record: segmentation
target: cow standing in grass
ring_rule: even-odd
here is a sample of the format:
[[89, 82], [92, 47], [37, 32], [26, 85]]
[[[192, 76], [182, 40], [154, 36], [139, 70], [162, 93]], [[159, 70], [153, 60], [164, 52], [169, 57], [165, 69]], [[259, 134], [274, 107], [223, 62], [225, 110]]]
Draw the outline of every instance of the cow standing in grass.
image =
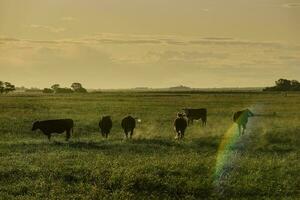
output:
[[122, 120], [121, 125], [124, 131], [126, 139], [127, 137], [128, 139], [128, 133], [130, 133], [129, 137], [132, 138], [133, 133], [136, 126], [136, 122], [135, 118], [132, 117], [132, 116], [128, 116], [126, 117]]
[[183, 111], [184, 111], [186, 116], [188, 119], [188, 124], [192, 124], [193, 122], [193, 120], [200, 120], [200, 118], [202, 122], [202, 126], [206, 126], [207, 120], [207, 109], [205, 108], [196, 109], [184, 108]]
[[239, 131], [239, 135], [243, 135], [246, 129], [246, 126], [248, 122], [248, 118], [251, 117], [255, 116], [254, 115], [249, 109], [245, 109], [245, 110], [235, 112], [233, 116], [233, 120], [236, 124], [237, 123]]
[[188, 124], [187, 120], [184, 118], [184, 114], [180, 113], [179, 114], [178, 112], [177, 117], [174, 122], [174, 130], [175, 130], [177, 134], [176, 138], [178, 139], [182, 139], [184, 138], [184, 134]]
[[112, 120], [110, 116], [106, 116], [102, 117], [99, 123], [100, 130], [103, 137], [107, 138], [109, 133], [110, 133], [110, 131], [112, 127]]
[[66, 132], [66, 141], [68, 141], [71, 135], [71, 131], [73, 132], [74, 123], [72, 119], [58, 119], [56, 120], [37, 121], [33, 123], [32, 131], [34, 131], [38, 129], [42, 131], [44, 134], [48, 136], [49, 142], [51, 139], [51, 134], [56, 133], [60, 134]]

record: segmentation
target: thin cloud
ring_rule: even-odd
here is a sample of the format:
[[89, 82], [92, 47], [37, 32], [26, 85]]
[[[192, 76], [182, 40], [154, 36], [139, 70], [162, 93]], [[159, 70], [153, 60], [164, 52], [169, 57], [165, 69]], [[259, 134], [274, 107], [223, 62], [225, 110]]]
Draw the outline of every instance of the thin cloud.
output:
[[234, 40], [234, 38], [226, 37], [205, 37], [201, 39], [208, 40]]
[[0, 42], [4, 42], [2, 43], [7, 42], [19, 42], [20, 40], [16, 38], [4, 37], [0, 37]]
[[194, 40], [188, 41], [189, 44], [194, 45], [213, 45], [232, 46], [266, 46], [271, 47], [278, 48], [282, 47], [282, 44], [277, 42], [259, 42], [255, 41], [237, 40], [232, 39], [228, 40], [219, 40], [213, 39], [215, 40], [207, 39], [203, 39], [199, 40]]
[[55, 45], [66, 44], [71, 44], [76, 45], [87, 44], [87, 43], [83, 41], [69, 40], [23, 40], [30, 43], [43, 44], [48, 44], [52, 45], [51, 44]]
[[209, 9], [204, 8], [206, 9], [201, 9], [201, 11], [206, 12], [210, 11], [209, 10]]
[[75, 21], [75, 18], [73, 17], [67, 16], [69, 17], [62, 17], [61, 20], [64, 21]]
[[158, 40], [157, 40], [135, 39], [130, 40], [114, 39], [95, 39], [93, 40], [100, 43], [117, 44], [159, 44], [162, 42]]
[[28, 26], [33, 29], [38, 29], [54, 33], [58, 33], [63, 32], [67, 29], [59, 27], [57, 27], [47, 26], [43, 25], [32, 24]]
[[[23, 42], [40, 44], [59, 45], [63, 44], [78, 45], [95, 45], [99, 44], [116, 45], [153, 45], [186, 46], [192, 46], [196, 47], [198, 45], [231, 47], [231, 46], [248, 47], [265, 47], [277, 49], [284, 48], [292, 48], [296, 50], [300, 47], [299, 45], [294, 45], [277, 42], [259, 41], [253, 41], [243, 40], [227, 37], [206, 37], [198, 39], [194, 37], [179, 37], [160, 35], [162, 36], [154, 35], [156, 36], [142, 35], [129, 36], [127, 35], [94, 35], [91, 36], [75, 39], [70, 38], [58, 40], [36, 40], [22, 39], [7, 37], [0, 37], [0, 41], [5, 43], [12, 42]], [[48, 26], [31, 25], [32, 28], [37, 28], [50, 29]]]
[[286, 3], [288, 4], [284, 4], [283, 7], [288, 8], [296, 8], [300, 7], [300, 3]]

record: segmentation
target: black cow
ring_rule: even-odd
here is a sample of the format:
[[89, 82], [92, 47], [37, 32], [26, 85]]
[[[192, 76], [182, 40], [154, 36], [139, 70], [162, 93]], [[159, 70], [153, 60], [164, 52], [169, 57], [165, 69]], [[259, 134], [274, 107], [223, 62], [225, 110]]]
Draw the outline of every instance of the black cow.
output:
[[206, 126], [207, 120], [207, 110], [206, 108], [194, 109], [184, 108], [186, 109], [183, 109], [187, 118], [188, 118], [188, 124], [193, 123], [193, 120], [197, 120], [201, 119], [202, 123], [202, 126]]
[[177, 137], [175, 138], [182, 139], [184, 138], [184, 134], [188, 124], [187, 120], [185, 119], [183, 114], [178, 112], [177, 117], [174, 122], [174, 130], [176, 131], [177, 135]]
[[122, 120], [121, 125], [124, 131], [126, 138], [128, 138], [128, 133], [130, 132], [130, 136], [129, 137], [132, 138], [133, 133], [136, 126], [136, 122], [135, 118], [132, 117], [132, 116], [128, 116], [126, 117]]
[[73, 129], [74, 123], [72, 119], [58, 119], [56, 120], [37, 121], [33, 123], [32, 131], [39, 129], [46, 135], [47, 135], [49, 140], [50, 142], [52, 132], [53, 133], [57, 133], [60, 134], [64, 132], [66, 132], [66, 141], [68, 141], [71, 135], [70, 135], [72, 130], [73, 133]]
[[[244, 134], [244, 132], [246, 129], [246, 127], [248, 120], [249, 117], [253, 117], [254, 115], [249, 109], [245, 109], [245, 110], [235, 112], [233, 116], [233, 120], [236, 124], [237, 123], [239, 130], [239, 135]], [[241, 133], [241, 128], [243, 128], [242, 132]]]
[[106, 116], [102, 117], [102, 118], [99, 123], [100, 130], [103, 137], [107, 138], [109, 133], [110, 133], [110, 131], [112, 127], [112, 120], [110, 116]]

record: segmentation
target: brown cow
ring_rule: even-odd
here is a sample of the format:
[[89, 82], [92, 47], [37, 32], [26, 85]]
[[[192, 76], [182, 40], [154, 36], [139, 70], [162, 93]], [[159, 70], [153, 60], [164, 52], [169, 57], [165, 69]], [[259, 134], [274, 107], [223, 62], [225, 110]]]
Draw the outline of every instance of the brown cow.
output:
[[176, 138], [181, 139], [183, 139], [184, 138], [184, 134], [188, 124], [186, 119], [185, 119], [183, 114], [178, 112], [177, 117], [174, 122], [174, 130], [175, 130], [177, 134]]
[[185, 113], [185, 114], [188, 119], [188, 124], [193, 123], [193, 120], [197, 120], [201, 119], [202, 123], [202, 126], [206, 126], [207, 120], [207, 109], [205, 108], [195, 109], [185, 108], [183, 109]]
[[71, 135], [70, 135], [73, 130], [74, 123], [72, 119], [56, 119], [58, 120], [54, 120], [38, 121], [34, 122], [32, 129], [32, 131], [39, 129], [46, 135], [48, 136], [48, 140], [50, 141], [52, 132], [53, 133], [57, 133], [60, 134], [64, 132], [66, 132], [66, 141], [68, 141]]
[[[235, 112], [233, 116], [233, 120], [236, 124], [237, 123], [239, 130], [239, 135], [243, 135], [246, 129], [246, 126], [248, 122], [248, 118], [254, 116], [254, 112], [253, 114], [249, 109], [245, 109], [245, 110]], [[242, 133], [241, 131], [242, 128]]]

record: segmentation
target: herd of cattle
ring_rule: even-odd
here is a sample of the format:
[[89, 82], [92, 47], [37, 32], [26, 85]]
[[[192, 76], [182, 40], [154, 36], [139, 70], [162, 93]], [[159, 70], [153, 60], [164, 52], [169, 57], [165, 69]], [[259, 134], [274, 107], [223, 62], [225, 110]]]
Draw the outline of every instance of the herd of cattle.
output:
[[[176, 118], [174, 122], [174, 129], [176, 132], [176, 139], [183, 139], [185, 131], [188, 125], [193, 123], [193, 120], [201, 120], [202, 126], [206, 126], [207, 118], [207, 108], [193, 109], [183, 109], [184, 112], [178, 113]], [[41, 130], [48, 138], [50, 142], [52, 133], [56, 133], [60, 134], [66, 132], [66, 140], [68, 141], [71, 136], [71, 132], [73, 132], [74, 123], [72, 119], [57, 119], [55, 120], [37, 121], [33, 123], [32, 131]], [[255, 115], [248, 109], [239, 111], [235, 112], [233, 116], [233, 120], [238, 126], [239, 130], [239, 134], [244, 134], [248, 120], [248, 118]], [[136, 126], [136, 120], [140, 123], [140, 119], [130, 116], [126, 116], [121, 122], [122, 129], [124, 130], [125, 136], [127, 138], [132, 138], [133, 133]], [[100, 119], [99, 125], [100, 131], [103, 137], [107, 138], [111, 130], [113, 125], [112, 120], [110, 116], [105, 116]]]

